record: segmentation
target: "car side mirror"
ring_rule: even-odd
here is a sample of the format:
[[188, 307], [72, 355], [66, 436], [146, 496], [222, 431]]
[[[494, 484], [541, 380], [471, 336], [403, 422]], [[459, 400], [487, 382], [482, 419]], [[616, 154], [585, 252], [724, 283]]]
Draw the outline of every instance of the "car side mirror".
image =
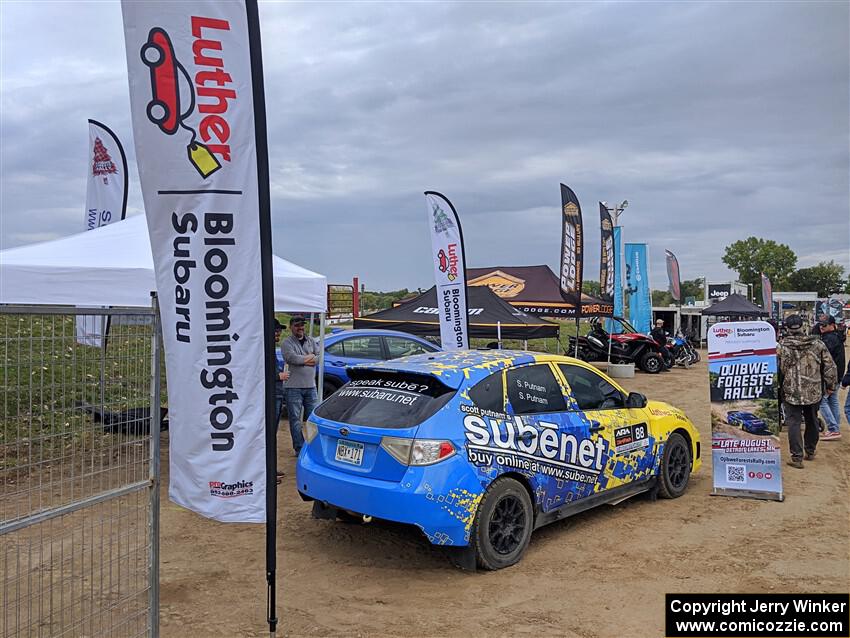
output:
[[626, 399], [626, 408], [645, 408], [647, 405], [647, 400], [646, 396], [640, 393], [634, 392], [630, 392]]

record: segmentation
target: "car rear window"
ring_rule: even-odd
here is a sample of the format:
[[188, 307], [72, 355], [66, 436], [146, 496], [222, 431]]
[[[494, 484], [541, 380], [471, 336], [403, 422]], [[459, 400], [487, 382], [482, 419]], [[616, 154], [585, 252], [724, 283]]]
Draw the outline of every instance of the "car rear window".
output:
[[351, 380], [316, 409], [315, 414], [319, 417], [343, 423], [371, 427], [404, 429], [417, 425], [431, 416], [449, 401], [456, 391], [446, 386], [434, 377], [427, 375], [352, 369], [348, 371]]

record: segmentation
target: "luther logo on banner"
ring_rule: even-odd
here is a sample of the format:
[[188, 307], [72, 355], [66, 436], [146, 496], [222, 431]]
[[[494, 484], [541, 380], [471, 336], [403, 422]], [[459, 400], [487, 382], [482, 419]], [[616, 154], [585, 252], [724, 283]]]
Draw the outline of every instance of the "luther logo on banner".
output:
[[[149, 67], [151, 99], [147, 106], [147, 116], [165, 135], [174, 136], [182, 128], [189, 139], [186, 149], [189, 161], [203, 178], [207, 178], [222, 167], [220, 159], [230, 162], [232, 149], [228, 143], [231, 129], [227, 118], [228, 100], [236, 100], [236, 90], [227, 86], [231, 81], [231, 76], [225, 72], [223, 59], [212, 52], [221, 50], [221, 43], [215, 39], [215, 31], [230, 31], [230, 24], [226, 21], [192, 16], [192, 25], [194, 63], [196, 68], [202, 68], [195, 76], [196, 88], [185, 67], [178, 59], [168, 32], [160, 27], [153, 27], [140, 53], [142, 61]], [[194, 129], [188, 122], [197, 108], [198, 113], [205, 114]], [[197, 104], [196, 96], [212, 99]], [[204, 142], [216, 142], [208, 145], [197, 140], [198, 134]]]
[[139, 2], [128, 0], [122, 3], [135, 144], [158, 290], [169, 387], [178, 390], [169, 394], [170, 498], [183, 507], [223, 522], [266, 522], [266, 362], [270, 351], [263, 320], [271, 306], [263, 291], [269, 292], [271, 272], [264, 268], [263, 253], [271, 253], [267, 174], [258, 161], [266, 152], [255, 114], [263, 112], [254, 90], [263, 82], [252, 66], [252, 50], [259, 51], [249, 32], [249, 3], [208, 0], [184, 0], [180, 2]]
[[442, 195], [433, 191], [426, 191], [425, 196], [429, 222], [440, 323], [441, 344], [444, 349], [468, 349], [468, 320], [466, 294], [466, 280], [462, 234], [457, 214], [450, 202]]

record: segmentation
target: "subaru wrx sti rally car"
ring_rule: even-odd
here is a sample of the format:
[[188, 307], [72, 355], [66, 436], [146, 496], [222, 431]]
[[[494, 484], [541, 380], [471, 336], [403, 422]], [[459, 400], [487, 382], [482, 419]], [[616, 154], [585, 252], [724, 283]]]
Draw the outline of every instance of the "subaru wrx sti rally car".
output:
[[743, 430], [752, 434], [763, 435], [771, 435], [772, 433], [766, 423], [755, 415], [748, 412], [738, 411], [731, 411], [727, 413], [727, 423], [732, 426], [739, 427]]
[[685, 491], [691, 473], [701, 467], [699, 433], [682, 411], [635, 393], [628, 394], [589, 364], [569, 357], [493, 350], [437, 352], [349, 368], [350, 382], [321, 404], [306, 423], [306, 443], [297, 462], [296, 482], [302, 498], [314, 501], [314, 515], [323, 519], [354, 514], [416, 525], [433, 544], [453, 546], [460, 566], [496, 569], [514, 564], [521, 558], [535, 528], [604, 503], [613, 504], [641, 492], [656, 490], [662, 496], [675, 499]]

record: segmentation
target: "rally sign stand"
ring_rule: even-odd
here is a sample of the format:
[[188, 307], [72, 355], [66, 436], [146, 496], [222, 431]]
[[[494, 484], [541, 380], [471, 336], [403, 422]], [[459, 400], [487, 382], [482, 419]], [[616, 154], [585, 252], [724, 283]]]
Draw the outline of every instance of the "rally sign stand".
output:
[[723, 322], [712, 325], [708, 333], [709, 384], [710, 388], [712, 435], [713, 495], [737, 496], [780, 501], [784, 500], [781, 470], [781, 459], [778, 434], [779, 430], [778, 378], [775, 330], [765, 321], [743, 322]]

